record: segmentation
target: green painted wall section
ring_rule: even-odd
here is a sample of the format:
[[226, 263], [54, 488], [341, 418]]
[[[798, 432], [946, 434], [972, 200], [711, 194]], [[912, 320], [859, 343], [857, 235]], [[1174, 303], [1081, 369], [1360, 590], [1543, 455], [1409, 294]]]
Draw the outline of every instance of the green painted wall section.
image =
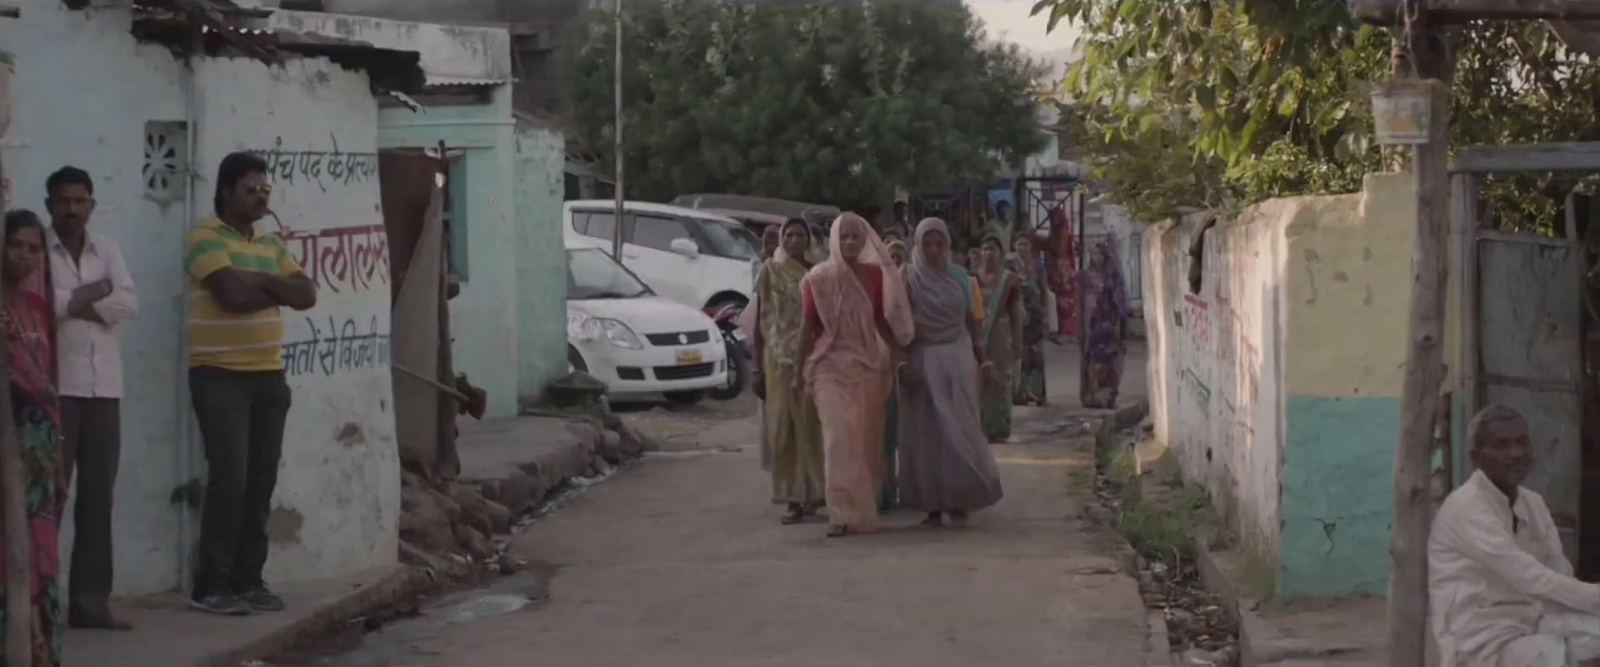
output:
[[1400, 408], [1399, 397], [1327, 397], [1290, 394], [1286, 402], [1286, 429], [1281, 484], [1281, 534], [1277, 592], [1280, 597], [1311, 596], [1341, 596], [1360, 593], [1383, 593], [1387, 588], [1389, 531], [1391, 521], [1392, 471]]
[[466, 185], [463, 206], [467, 223], [467, 278], [458, 297], [450, 302], [453, 359], [456, 370], [489, 393], [488, 416], [516, 415], [520, 361], [518, 337], [506, 333], [518, 330], [518, 221], [515, 198], [516, 141], [509, 86], [496, 90], [487, 104], [468, 106], [426, 106], [420, 113], [404, 108], [390, 108], [379, 111], [379, 145], [383, 148], [432, 148], [442, 140], [447, 148], [464, 150]]
[[565, 147], [561, 135], [533, 126], [518, 129], [516, 154], [517, 166], [516, 202], [518, 249], [517, 277], [519, 322], [518, 333], [519, 364], [518, 369], [519, 402], [524, 406], [537, 401], [547, 383], [566, 374], [566, 340], [565, 317], [567, 258], [562, 241], [561, 216], [564, 193]]

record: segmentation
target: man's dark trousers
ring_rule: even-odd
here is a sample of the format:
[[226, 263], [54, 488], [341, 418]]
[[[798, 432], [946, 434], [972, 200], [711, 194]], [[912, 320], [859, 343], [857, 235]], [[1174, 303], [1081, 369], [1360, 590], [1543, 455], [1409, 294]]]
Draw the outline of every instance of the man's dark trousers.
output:
[[286, 419], [292, 399], [283, 371], [240, 371], [200, 365], [189, 370], [190, 391], [200, 430], [209, 471], [204, 500], [195, 591], [196, 598], [215, 593], [239, 593], [263, 587], [262, 570], [268, 555], [268, 541], [265, 530], [277, 477]]
[[110, 617], [108, 602], [113, 582], [113, 554], [112, 521], [114, 489], [119, 466], [120, 448], [120, 400], [115, 398], [93, 398], [62, 396], [59, 401], [65, 473], [70, 481], [76, 473], [77, 483], [74, 516], [75, 535], [70, 564], [68, 603], [68, 618], [101, 623]]

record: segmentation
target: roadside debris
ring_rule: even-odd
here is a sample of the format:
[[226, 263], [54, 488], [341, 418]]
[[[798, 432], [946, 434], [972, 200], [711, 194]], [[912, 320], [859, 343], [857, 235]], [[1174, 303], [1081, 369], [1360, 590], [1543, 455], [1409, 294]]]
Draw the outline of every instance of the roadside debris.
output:
[[1211, 522], [1209, 498], [1200, 487], [1184, 486], [1175, 472], [1158, 464], [1147, 469], [1127, 459], [1135, 456], [1135, 448], [1127, 439], [1148, 437], [1147, 429], [1136, 426], [1132, 431], [1103, 433], [1094, 484], [1097, 498], [1108, 511], [1117, 528], [1138, 553], [1133, 560], [1141, 594], [1147, 608], [1164, 613], [1169, 645], [1176, 667], [1238, 667], [1240, 660], [1238, 645], [1238, 619], [1229, 606], [1206, 590], [1200, 579], [1193, 552], [1195, 530], [1205, 530]]

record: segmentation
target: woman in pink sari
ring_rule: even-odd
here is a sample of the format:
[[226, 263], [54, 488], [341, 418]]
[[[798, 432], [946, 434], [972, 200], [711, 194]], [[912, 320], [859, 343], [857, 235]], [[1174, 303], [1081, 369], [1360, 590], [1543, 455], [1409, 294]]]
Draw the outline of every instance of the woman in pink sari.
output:
[[850, 212], [838, 217], [830, 229], [830, 259], [812, 268], [801, 283], [803, 323], [800, 358], [804, 360], [798, 381], [811, 392], [821, 422], [825, 457], [825, 498], [830, 520], [829, 537], [872, 532], [878, 527], [876, 487], [884, 479], [886, 466], [882, 451], [884, 423], [894, 361], [913, 336], [912, 318], [900, 273], [895, 270], [886, 246], [864, 219]]

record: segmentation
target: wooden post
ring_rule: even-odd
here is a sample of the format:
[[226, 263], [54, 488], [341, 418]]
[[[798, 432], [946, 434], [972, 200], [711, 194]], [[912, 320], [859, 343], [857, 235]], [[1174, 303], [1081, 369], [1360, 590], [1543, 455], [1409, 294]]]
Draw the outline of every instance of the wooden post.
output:
[[1448, 151], [1450, 55], [1443, 38], [1414, 1], [1406, 3], [1410, 20], [1400, 23], [1394, 67], [1395, 77], [1427, 80], [1430, 118], [1427, 142], [1413, 147], [1411, 170], [1415, 185], [1417, 222], [1413, 252], [1413, 278], [1407, 356], [1402, 392], [1400, 427], [1393, 474], [1393, 508], [1391, 538], [1391, 576], [1388, 596], [1390, 667], [1422, 667], [1428, 642], [1428, 583], [1427, 540], [1431, 517], [1430, 488], [1433, 436], [1445, 370], [1442, 353], [1449, 219]]
[[[6, 354], [0, 352], [0, 500], [3, 504], [4, 551], [5, 563], [4, 581], [5, 589], [5, 664], [23, 667], [34, 664], [31, 653], [32, 631], [30, 537], [26, 515], [25, 478], [21, 449], [15, 435], [10, 408], [9, 383], [3, 379], [9, 377], [9, 361]], [[0, 161], [0, 183], [4, 183], [4, 165]], [[0, 209], [9, 208], [7, 201]]]
[[623, 11], [622, 0], [616, 0], [615, 9], [614, 42], [614, 128], [614, 215], [612, 244], [613, 258], [620, 264], [624, 263], [623, 240], [625, 218], [624, 123], [623, 78]]

